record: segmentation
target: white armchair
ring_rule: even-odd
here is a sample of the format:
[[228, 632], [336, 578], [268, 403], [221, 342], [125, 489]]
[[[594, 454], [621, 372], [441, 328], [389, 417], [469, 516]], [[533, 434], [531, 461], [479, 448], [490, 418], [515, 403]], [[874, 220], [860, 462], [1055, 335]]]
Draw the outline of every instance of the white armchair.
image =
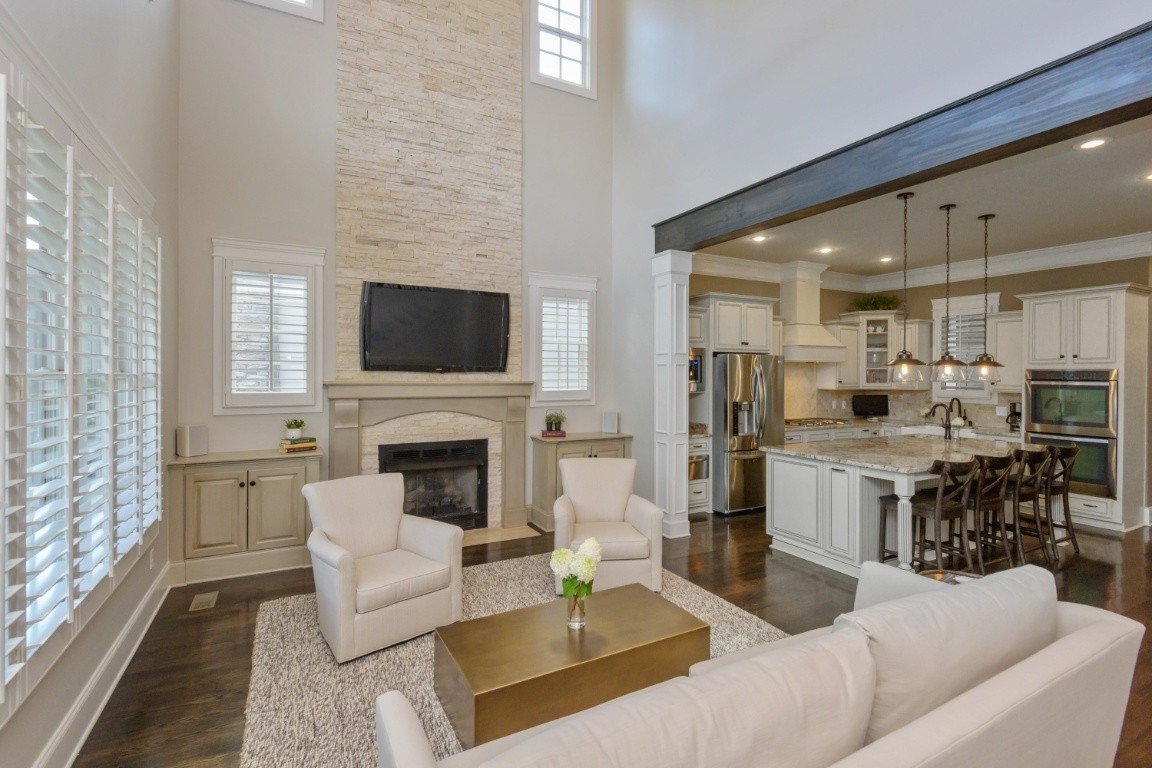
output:
[[[636, 461], [632, 459], [596, 458], [571, 458], [558, 461], [564, 493], [554, 503], [555, 547], [577, 548], [586, 538], [594, 537], [602, 546], [602, 560], [597, 570], [595, 588], [604, 589], [638, 582], [658, 593], [662, 585], [662, 536], [663, 510], [644, 498], [633, 494]], [[556, 594], [562, 593], [561, 580], [556, 579]]]
[[462, 619], [462, 529], [456, 526], [403, 513], [404, 485], [401, 473], [387, 473], [350, 477], [307, 484], [303, 489], [313, 528], [307, 543], [312, 559], [321, 631], [338, 662], [344, 662], [417, 636]]

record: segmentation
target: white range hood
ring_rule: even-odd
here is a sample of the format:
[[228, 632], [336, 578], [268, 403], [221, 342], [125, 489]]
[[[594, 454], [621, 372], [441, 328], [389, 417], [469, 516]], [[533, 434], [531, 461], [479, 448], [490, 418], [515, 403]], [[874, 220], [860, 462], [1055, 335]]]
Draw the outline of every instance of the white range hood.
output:
[[822, 272], [827, 269], [827, 265], [799, 261], [780, 265], [780, 298], [779, 307], [783, 323], [783, 355], [785, 362], [806, 362], [827, 363], [844, 362], [846, 358], [845, 346], [820, 324], [820, 284]]

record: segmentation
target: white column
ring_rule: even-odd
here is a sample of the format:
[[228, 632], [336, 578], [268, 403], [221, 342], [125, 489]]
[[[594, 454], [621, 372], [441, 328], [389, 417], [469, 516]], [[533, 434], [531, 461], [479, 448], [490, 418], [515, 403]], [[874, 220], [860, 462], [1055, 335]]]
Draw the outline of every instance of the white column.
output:
[[679, 251], [666, 251], [652, 257], [652, 272], [654, 280], [654, 357], [655, 503], [665, 510], [663, 533], [666, 538], [684, 537], [689, 535], [687, 503], [688, 415], [688, 280], [692, 267], [692, 253]]

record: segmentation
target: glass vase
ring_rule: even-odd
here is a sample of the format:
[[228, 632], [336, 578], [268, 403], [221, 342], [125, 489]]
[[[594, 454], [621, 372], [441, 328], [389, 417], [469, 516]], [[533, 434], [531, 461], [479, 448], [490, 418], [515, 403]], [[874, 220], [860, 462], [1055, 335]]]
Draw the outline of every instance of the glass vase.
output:
[[583, 630], [586, 624], [585, 601], [585, 596], [567, 596], [567, 625], [569, 629], [578, 630]]

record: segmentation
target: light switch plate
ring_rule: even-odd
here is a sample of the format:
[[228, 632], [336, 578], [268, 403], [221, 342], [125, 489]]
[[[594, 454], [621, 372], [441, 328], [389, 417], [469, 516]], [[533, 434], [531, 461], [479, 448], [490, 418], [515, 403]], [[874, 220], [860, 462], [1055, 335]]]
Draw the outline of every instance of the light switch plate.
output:
[[996, 415], [999, 417], [1006, 417], [1008, 414], [1008, 410], [1007, 406], [996, 406]]

